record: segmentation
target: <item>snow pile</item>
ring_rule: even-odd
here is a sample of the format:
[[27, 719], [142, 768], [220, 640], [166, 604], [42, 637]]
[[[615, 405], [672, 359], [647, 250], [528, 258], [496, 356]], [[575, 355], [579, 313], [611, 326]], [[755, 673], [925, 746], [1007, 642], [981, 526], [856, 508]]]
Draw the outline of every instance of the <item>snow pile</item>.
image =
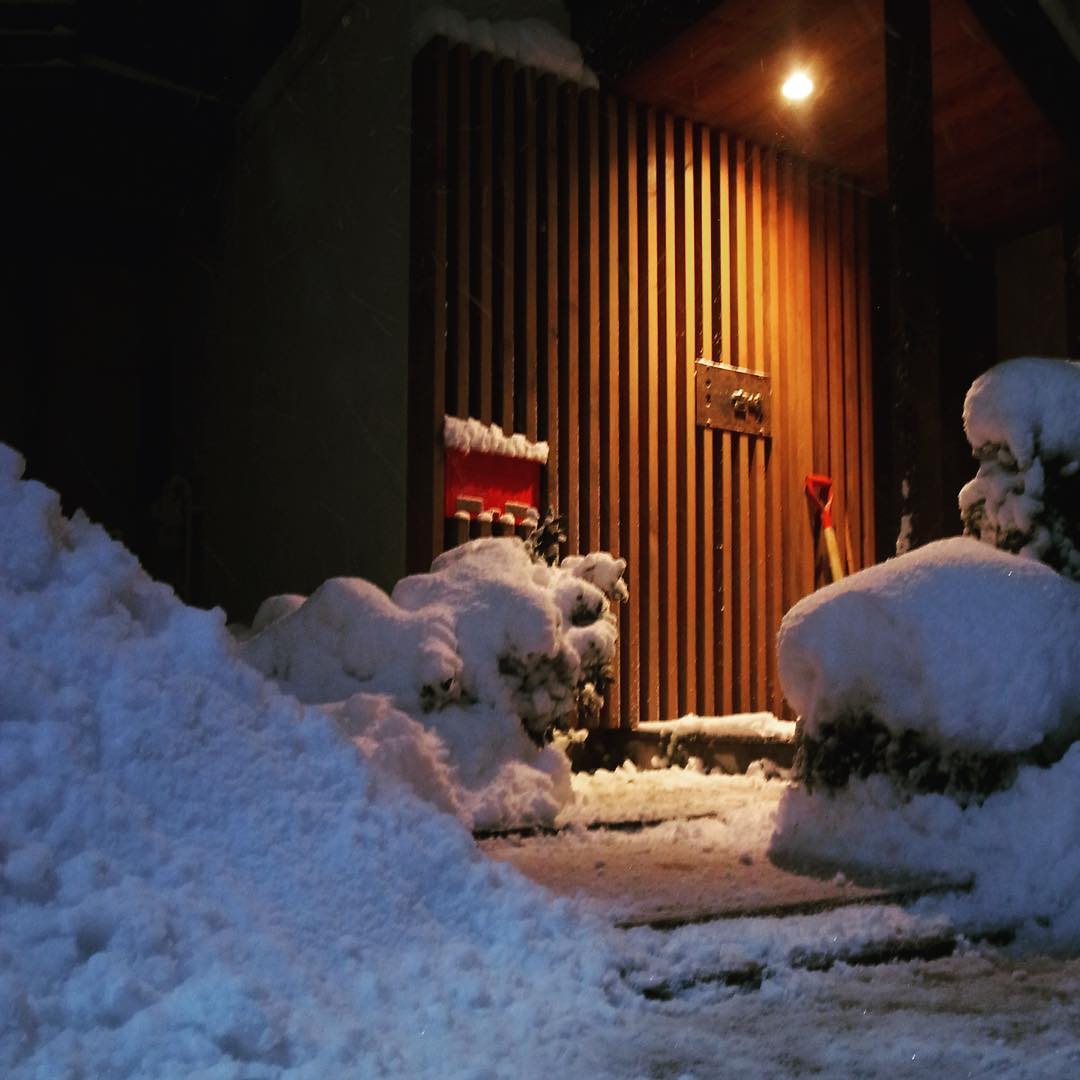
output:
[[447, 447], [464, 453], [481, 452], [528, 460], [546, 464], [549, 454], [548, 442], [532, 442], [524, 434], [516, 433], [507, 436], [497, 424], [486, 424], [474, 418], [463, 419], [446, 415], [444, 419], [444, 442]]
[[[551, 820], [570, 795], [568, 761], [557, 749], [536, 747], [554, 726], [583, 710], [598, 710], [613, 667], [618, 628], [611, 603], [625, 597], [624, 562], [604, 553], [569, 558], [554, 567], [532, 560], [523, 541], [511, 537], [476, 540], [437, 557], [430, 572], [402, 579], [390, 596], [361, 579], [332, 579], [299, 605], [274, 599], [260, 608], [261, 631], [239, 645], [243, 658], [306, 703], [329, 704], [365, 754], [390, 754], [417, 791], [476, 826]], [[268, 607], [282, 612], [276, 620], [265, 614]], [[408, 765], [409, 743], [417, 761]]]
[[771, 850], [775, 858], [791, 863], [824, 861], [842, 868], [941, 873], [975, 880], [975, 892], [958, 907], [982, 922], [1040, 920], [1060, 939], [1080, 939], [1080, 801], [1080, 670], [1080, 586], [1035, 563], [962, 537], [929, 545], [821, 590], [797, 604], [784, 620], [779, 640], [781, 681], [788, 699], [801, 715], [796, 771], [805, 781], [785, 796]]
[[[515, 875], [480, 858], [463, 828], [420, 802], [373, 761], [366, 764], [325, 714], [280, 693], [237, 657], [220, 613], [184, 608], [166, 587], [150, 582], [129, 553], [80, 516], [66, 522], [54, 494], [36, 483], [19, 483], [22, 461], [0, 446], [0, 1074], [9, 1077], [300, 1077], [508, 1075], [499, 1062], [554, 1075], [601, 1074], [604, 1050], [575, 1033], [620, 1023], [626, 1009], [606, 941]], [[368, 727], [394, 723], [384, 711]]]
[[433, 37], [440, 36], [513, 61], [521, 65], [554, 74], [561, 80], [576, 83], [587, 88], [596, 88], [598, 84], [596, 74], [586, 66], [579, 46], [553, 26], [540, 18], [491, 21], [481, 18], [471, 20], [459, 11], [442, 7], [432, 7], [419, 14], [413, 24], [413, 45], [417, 50]]
[[968, 392], [964, 409], [965, 432], [980, 463], [976, 477], [960, 491], [959, 504], [966, 532], [1000, 548], [1043, 561], [1076, 580], [1080, 580], [1080, 364], [1063, 360], [1023, 358], [1001, 364], [977, 378]]

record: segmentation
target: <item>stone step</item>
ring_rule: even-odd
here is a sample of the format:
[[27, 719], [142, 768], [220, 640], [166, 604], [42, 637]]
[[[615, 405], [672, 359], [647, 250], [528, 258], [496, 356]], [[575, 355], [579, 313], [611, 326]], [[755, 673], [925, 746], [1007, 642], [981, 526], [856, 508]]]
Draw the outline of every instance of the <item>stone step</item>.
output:
[[614, 729], [593, 729], [583, 740], [571, 742], [568, 753], [574, 771], [592, 772], [601, 769], [614, 769], [629, 761], [639, 769], [661, 768], [670, 765], [685, 765], [692, 758], [697, 758], [707, 770], [731, 774], [745, 773], [751, 762], [766, 759], [783, 769], [791, 768], [794, 755], [793, 739], [742, 735], [721, 735], [702, 733], [680, 735], [676, 741], [666, 732]]
[[[1005, 925], [972, 933], [945, 932], [917, 935], [907, 938], [890, 938], [832, 951], [794, 949], [787, 959], [787, 967], [824, 973], [840, 963], [852, 966], [874, 966], [918, 960], [931, 961], [953, 955], [962, 943], [984, 943], [1001, 947], [1009, 945], [1015, 939], [1015, 927]], [[759, 990], [769, 974], [767, 966], [752, 960], [684, 974], [671, 978], [648, 974], [630, 979], [636, 990], [649, 1000], [669, 1001], [697, 988], [710, 985], [720, 985], [747, 991]]]

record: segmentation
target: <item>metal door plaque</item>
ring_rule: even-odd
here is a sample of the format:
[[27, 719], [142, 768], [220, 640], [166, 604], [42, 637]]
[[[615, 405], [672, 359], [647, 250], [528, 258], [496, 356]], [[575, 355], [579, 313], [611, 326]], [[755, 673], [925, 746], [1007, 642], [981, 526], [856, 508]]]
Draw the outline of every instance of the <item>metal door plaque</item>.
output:
[[705, 360], [697, 360], [695, 366], [696, 421], [697, 426], [771, 438], [771, 393], [768, 375]]

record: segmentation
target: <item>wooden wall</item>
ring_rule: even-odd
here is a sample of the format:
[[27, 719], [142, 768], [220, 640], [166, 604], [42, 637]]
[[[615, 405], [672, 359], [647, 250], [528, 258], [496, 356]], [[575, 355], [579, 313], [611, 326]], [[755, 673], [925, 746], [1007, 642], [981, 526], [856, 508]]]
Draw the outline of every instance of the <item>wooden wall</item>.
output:
[[[442, 415], [471, 415], [551, 443], [546, 498], [569, 518], [569, 551], [607, 548], [627, 558], [631, 599], [621, 616], [620, 671], [608, 719], [614, 724], [782, 707], [773, 642], [783, 611], [822, 581], [803, 486], [808, 471], [833, 475], [842, 550], [849, 532], [852, 568], [873, 560], [870, 310], [867, 201], [839, 179], [796, 159], [641, 104], [571, 85], [438, 39], [419, 53], [414, 66], [413, 253], [410, 364], [409, 568], [424, 569], [434, 553], [468, 537], [470, 527], [442, 520]], [[696, 427], [693, 364], [700, 357], [770, 374], [773, 436], [769, 440]]]

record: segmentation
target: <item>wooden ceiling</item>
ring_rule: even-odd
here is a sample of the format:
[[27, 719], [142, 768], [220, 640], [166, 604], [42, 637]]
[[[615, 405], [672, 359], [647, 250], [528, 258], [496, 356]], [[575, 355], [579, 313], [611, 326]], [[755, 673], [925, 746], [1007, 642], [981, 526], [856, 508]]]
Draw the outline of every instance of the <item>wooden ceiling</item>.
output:
[[[725, 0], [620, 79], [620, 90], [635, 98], [792, 152], [843, 171], [878, 196], [886, 191], [884, 28], [881, 0]], [[1068, 184], [1077, 175], [1062, 140], [963, 0], [932, 0], [935, 173], [939, 214], [945, 223], [972, 232], [999, 234], [1020, 232], [1054, 218], [1061, 211]], [[815, 81], [815, 93], [803, 104], [786, 103], [778, 90], [785, 77], [796, 67], [805, 68]]]

